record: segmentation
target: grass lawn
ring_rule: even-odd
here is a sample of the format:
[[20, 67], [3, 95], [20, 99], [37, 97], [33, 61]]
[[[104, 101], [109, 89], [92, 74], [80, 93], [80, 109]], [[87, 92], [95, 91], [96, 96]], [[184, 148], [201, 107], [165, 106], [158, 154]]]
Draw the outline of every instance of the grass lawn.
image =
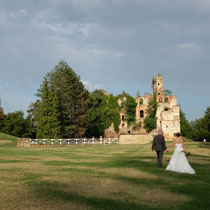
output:
[[192, 153], [188, 158], [189, 162], [196, 171], [196, 175], [174, 173], [166, 171], [164, 169], [168, 163], [172, 153], [164, 154], [163, 164], [164, 168], [160, 169], [156, 168], [156, 154], [151, 152], [151, 144], [139, 145], [105, 145], [77, 146], [50, 148], [16, 148], [15, 145], [16, 138], [0, 134], [0, 209], [11, 210], [38, 210], [54, 209], [61, 210], [66, 209], [77, 210], [81, 209], [120, 210], [152, 209], [157, 210], [163, 209], [196, 210], [210, 209], [210, 143], [202, 143], [186, 142], [186, 148]]

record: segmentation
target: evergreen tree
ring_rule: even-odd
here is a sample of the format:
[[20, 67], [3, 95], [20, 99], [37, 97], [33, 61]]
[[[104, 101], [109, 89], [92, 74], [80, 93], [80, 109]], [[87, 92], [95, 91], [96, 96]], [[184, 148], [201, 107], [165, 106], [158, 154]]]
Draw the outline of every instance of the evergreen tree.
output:
[[43, 83], [41, 102], [39, 112], [39, 116], [37, 128], [37, 138], [60, 138], [61, 134], [61, 129], [59, 117], [58, 101], [54, 86], [52, 84], [51, 88], [47, 79], [45, 76]]
[[51, 135], [53, 138], [60, 138], [61, 136], [61, 127], [60, 116], [59, 103], [58, 98], [56, 94], [54, 84], [52, 84], [49, 90], [50, 90], [49, 94], [50, 110], [48, 121], [49, 125], [50, 125]]
[[30, 122], [31, 122], [32, 126], [32, 138], [36, 138], [37, 136], [36, 131], [37, 133], [37, 127], [39, 120], [39, 114], [41, 102], [40, 99], [36, 100], [36, 102], [30, 104], [28, 111], [27, 109], [28, 115], [27, 117]]
[[85, 131], [87, 115], [86, 105], [85, 101], [86, 101], [88, 95], [88, 91], [84, 87], [83, 83], [80, 80], [79, 76], [74, 72], [72, 68], [70, 68], [66, 62], [61, 60], [52, 72], [48, 73], [48, 77], [50, 82], [54, 84], [56, 94], [58, 98], [60, 115], [61, 129], [63, 137], [81, 137], [84, 135]]
[[49, 111], [49, 89], [48, 82], [45, 76], [43, 83], [43, 86], [41, 100], [40, 108], [38, 118], [37, 133], [37, 138], [50, 138], [50, 134], [48, 121]]

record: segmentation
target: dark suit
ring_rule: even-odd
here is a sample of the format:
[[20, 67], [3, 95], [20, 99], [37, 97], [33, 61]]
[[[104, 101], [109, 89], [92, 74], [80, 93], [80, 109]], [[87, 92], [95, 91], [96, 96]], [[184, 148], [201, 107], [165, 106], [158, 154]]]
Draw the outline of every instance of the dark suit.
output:
[[158, 163], [158, 167], [162, 167], [162, 163], [163, 153], [166, 149], [165, 139], [163, 135], [158, 134], [158, 135], [155, 136], [153, 140], [152, 149], [153, 150], [155, 150], [157, 154]]

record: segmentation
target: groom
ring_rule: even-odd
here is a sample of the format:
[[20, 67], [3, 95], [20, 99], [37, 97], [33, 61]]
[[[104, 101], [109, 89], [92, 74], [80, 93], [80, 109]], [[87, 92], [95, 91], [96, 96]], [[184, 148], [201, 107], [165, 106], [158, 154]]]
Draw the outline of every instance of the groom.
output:
[[153, 153], [155, 150], [157, 154], [158, 166], [160, 168], [162, 167], [162, 163], [163, 153], [166, 149], [167, 147], [166, 148], [165, 138], [164, 138], [162, 130], [159, 130], [158, 133], [159, 134], [155, 136], [153, 140], [152, 149]]

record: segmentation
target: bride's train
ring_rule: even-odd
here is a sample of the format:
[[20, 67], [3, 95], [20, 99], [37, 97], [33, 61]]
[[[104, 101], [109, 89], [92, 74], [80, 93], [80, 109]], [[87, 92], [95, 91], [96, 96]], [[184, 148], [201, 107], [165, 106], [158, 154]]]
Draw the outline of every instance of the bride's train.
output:
[[195, 170], [191, 167], [186, 157], [184, 150], [182, 146], [182, 144], [178, 143], [175, 144], [176, 147], [168, 165], [166, 169], [167, 170], [176, 172], [183, 173], [195, 174]]

